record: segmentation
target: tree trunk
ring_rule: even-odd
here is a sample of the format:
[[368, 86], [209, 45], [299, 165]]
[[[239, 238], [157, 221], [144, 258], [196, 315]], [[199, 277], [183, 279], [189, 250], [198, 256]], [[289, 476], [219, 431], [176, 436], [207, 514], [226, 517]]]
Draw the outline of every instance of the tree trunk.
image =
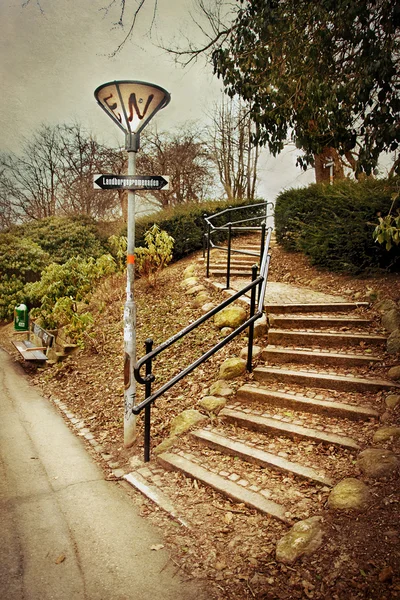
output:
[[[333, 183], [334, 180], [339, 180], [344, 178], [344, 171], [342, 162], [336, 150], [337, 149], [326, 147], [321, 154], [314, 156], [315, 164], [315, 174], [317, 183]], [[329, 166], [332, 162], [333, 166]]]

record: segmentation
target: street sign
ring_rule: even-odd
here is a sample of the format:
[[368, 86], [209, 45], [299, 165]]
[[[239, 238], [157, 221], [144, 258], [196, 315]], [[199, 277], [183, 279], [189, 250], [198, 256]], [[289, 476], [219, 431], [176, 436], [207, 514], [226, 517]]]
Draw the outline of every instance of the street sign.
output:
[[93, 176], [94, 189], [111, 190], [161, 190], [165, 191], [169, 189], [169, 176], [144, 176], [140, 175], [136, 176], [108, 174], [97, 174]]

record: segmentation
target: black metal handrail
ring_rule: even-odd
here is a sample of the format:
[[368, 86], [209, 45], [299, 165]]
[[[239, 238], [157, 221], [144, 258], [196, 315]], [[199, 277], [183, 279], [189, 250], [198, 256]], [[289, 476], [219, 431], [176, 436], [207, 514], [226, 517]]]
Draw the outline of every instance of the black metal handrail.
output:
[[[262, 316], [270, 257], [268, 253], [272, 229], [268, 227], [268, 233], [265, 240], [264, 250], [260, 268], [260, 273], [257, 277], [257, 265], [252, 266], [252, 281], [230, 297], [170, 338], [153, 349], [153, 340], [149, 338], [145, 341], [146, 349], [146, 354], [135, 364], [134, 373], [136, 381], [145, 386], [145, 399], [132, 408], [132, 412], [137, 415], [145, 409], [144, 456], [144, 462], [150, 461], [150, 432], [151, 422], [150, 417], [151, 405], [162, 395], [246, 329], [249, 328], [248, 343], [247, 369], [250, 373], [252, 369], [252, 353], [254, 334], [254, 323]], [[247, 320], [201, 356], [154, 392], [150, 389], [155, 378], [152, 369], [152, 362], [154, 358], [226, 307], [250, 291], [251, 292], [250, 303], [250, 315]], [[145, 375], [143, 378], [140, 372], [145, 365]], [[258, 302], [256, 311], [256, 294], [258, 286]]]
[[[265, 238], [265, 234], [267, 227], [267, 219], [272, 216], [268, 211], [268, 206], [273, 206], [273, 202], [259, 202], [261, 203], [250, 204], [245, 206], [231, 207], [223, 210], [210, 216], [204, 214], [205, 229], [204, 227], [203, 256], [206, 260], [206, 277], [208, 278], [210, 274], [210, 255], [211, 249], [218, 249], [227, 252], [227, 262], [226, 287], [228, 290], [230, 286], [231, 264], [231, 260], [232, 252], [239, 254], [249, 255], [258, 257], [261, 264], [264, 248]], [[232, 232], [262, 231], [260, 249], [259, 253], [255, 252], [232, 248]], [[230, 218], [234, 211], [253, 210], [261, 207], [265, 209], [265, 214], [259, 215], [245, 219], [240, 219], [233, 222]], [[222, 231], [227, 231], [227, 246], [221, 246], [214, 243], [211, 235]], [[212, 220], [226, 214], [230, 220], [222, 225], [213, 225]], [[248, 226], [255, 221], [260, 221], [259, 226]]]

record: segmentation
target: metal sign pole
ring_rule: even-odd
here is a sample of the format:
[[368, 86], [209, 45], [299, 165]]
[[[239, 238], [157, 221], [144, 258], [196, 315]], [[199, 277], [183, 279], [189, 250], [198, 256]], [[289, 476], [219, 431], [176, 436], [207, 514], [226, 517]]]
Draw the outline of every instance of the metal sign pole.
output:
[[[129, 447], [133, 445], [136, 440], [136, 416], [132, 413], [132, 408], [136, 403], [136, 382], [134, 376], [134, 366], [136, 362], [136, 307], [134, 299], [135, 250], [135, 191], [128, 191], [128, 209], [127, 232], [127, 277], [126, 300], [124, 308], [124, 333], [125, 367], [124, 372], [125, 386], [124, 399], [125, 403], [124, 422], [124, 446]], [[128, 149], [128, 175], [135, 175], [136, 169], [136, 150]]]

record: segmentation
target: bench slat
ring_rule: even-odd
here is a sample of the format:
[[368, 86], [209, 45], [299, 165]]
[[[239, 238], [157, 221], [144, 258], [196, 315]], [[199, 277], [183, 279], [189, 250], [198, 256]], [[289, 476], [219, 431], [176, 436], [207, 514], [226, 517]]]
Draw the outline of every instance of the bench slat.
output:
[[25, 360], [30, 361], [47, 361], [48, 357], [41, 351], [35, 347], [33, 343], [29, 341], [12, 341], [13, 344], [20, 353]]

